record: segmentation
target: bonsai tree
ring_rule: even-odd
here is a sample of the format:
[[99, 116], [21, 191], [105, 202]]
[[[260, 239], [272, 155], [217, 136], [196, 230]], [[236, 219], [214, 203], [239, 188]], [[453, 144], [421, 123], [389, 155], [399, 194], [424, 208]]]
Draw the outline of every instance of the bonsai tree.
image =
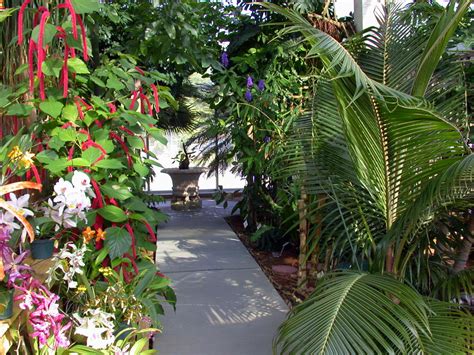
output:
[[179, 169], [183, 170], [188, 169], [189, 169], [190, 161], [192, 158], [193, 153], [194, 155], [194, 151], [188, 152], [187, 147], [186, 149], [186, 145], [183, 141], [182, 146], [183, 150], [179, 152], [176, 156], [173, 161], [179, 163]]

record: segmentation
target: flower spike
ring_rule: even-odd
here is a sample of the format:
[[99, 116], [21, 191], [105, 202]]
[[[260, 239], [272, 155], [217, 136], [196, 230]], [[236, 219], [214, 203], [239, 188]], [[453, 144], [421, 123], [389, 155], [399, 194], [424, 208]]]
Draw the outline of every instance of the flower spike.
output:
[[21, 45], [23, 42], [23, 23], [24, 13], [27, 7], [31, 0], [27, 0], [25, 1], [24, 1], [20, 8], [18, 15], [18, 45]]

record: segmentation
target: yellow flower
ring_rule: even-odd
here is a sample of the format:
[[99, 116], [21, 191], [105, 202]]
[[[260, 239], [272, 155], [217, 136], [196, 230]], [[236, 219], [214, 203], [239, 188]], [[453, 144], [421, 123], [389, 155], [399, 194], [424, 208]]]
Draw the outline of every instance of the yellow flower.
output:
[[93, 230], [88, 226], [82, 233], [82, 235], [86, 243], [87, 243], [95, 237], [96, 232]]
[[96, 238], [96, 242], [99, 242], [101, 240], [105, 240], [106, 234], [105, 230], [104, 232], [100, 227], [96, 232], [97, 232]]
[[25, 168], [30, 168], [33, 163], [33, 157], [36, 155], [30, 152], [25, 152], [27, 153], [23, 154], [20, 160], [20, 165]]
[[102, 267], [104, 268], [99, 268], [99, 272], [101, 272], [102, 273], [104, 277], [112, 276], [113, 274], [113, 272], [111, 268], [109, 267]]
[[12, 150], [8, 153], [8, 158], [9, 158], [13, 161], [15, 161], [21, 159], [23, 156], [23, 154], [19, 146], [14, 146]]
[[87, 289], [84, 285], [80, 285], [77, 289], [78, 293], [84, 293]]

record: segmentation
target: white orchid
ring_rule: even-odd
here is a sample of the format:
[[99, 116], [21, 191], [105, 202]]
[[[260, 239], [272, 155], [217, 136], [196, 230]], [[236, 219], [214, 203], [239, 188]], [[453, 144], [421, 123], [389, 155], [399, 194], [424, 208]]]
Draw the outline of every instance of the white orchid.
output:
[[71, 182], [67, 181], [62, 178], [61, 177], [55, 185], [54, 188], [55, 193], [59, 196], [67, 195], [69, 193], [74, 189], [73, 185]]
[[73, 315], [78, 324], [75, 329], [75, 333], [87, 337], [87, 345], [95, 349], [105, 349], [114, 343], [115, 339], [114, 330], [114, 322], [113, 324], [114, 315], [103, 311], [99, 309], [89, 309], [85, 312], [86, 316], [82, 317], [77, 313]]
[[[35, 214], [32, 211], [26, 208], [29, 204], [29, 200], [30, 196], [29, 194], [25, 194], [18, 197], [13, 193], [9, 193], [9, 201], [6, 202], [11, 206], [21, 215], [25, 217], [32, 216]], [[0, 224], [4, 225], [7, 229], [11, 230], [16, 229], [21, 229], [21, 227], [16, 221], [15, 217], [11, 212], [6, 211], [0, 213]]]
[[83, 259], [88, 246], [84, 245], [79, 249], [74, 243], [67, 243], [53, 259], [53, 264], [48, 271], [48, 278], [46, 281], [50, 286], [54, 281], [58, 281], [60, 277], [57, 272], [58, 270], [62, 271], [63, 275], [62, 279], [68, 283], [68, 288], [72, 289], [76, 288], [78, 284], [74, 279], [77, 274], [83, 274], [83, 268], [85, 264]]
[[11, 205], [25, 217], [29, 216], [33, 216], [34, 214], [31, 210], [24, 208], [29, 205], [29, 201], [30, 195], [28, 194], [21, 195], [18, 199], [14, 193], [10, 193], [9, 196], [10, 200], [8, 203]]
[[87, 208], [89, 208], [91, 204], [90, 199], [83, 191], [78, 190], [74, 190], [69, 193], [69, 194], [65, 196], [65, 200], [64, 202], [66, 205], [68, 209], [81, 211]]
[[96, 197], [91, 188], [90, 179], [88, 175], [79, 171], [75, 171], [72, 177], [72, 183], [61, 178], [57, 182], [54, 187], [54, 190], [56, 195], [53, 200], [49, 199], [47, 208], [45, 206], [45, 216], [49, 217], [57, 224], [55, 228], [58, 231], [60, 227], [69, 228], [76, 228], [79, 221], [86, 221], [86, 216], [85, 212], [91, 207], [91, 197]]
[[75, 188], [81, 191], [85, 191], [89, 188], [91, 187], [90, 180], [89, 176], [88, 175], [84, 173], [79, 171], [75, 171], [72, 178], [72, 184], [73, 184]]

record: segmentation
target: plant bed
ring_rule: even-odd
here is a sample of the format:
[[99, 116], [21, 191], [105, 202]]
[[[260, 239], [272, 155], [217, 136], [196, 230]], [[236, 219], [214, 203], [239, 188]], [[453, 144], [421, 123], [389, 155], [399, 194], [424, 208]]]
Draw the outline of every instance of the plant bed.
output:
[[300, 303], [309, 296], [310, 290], [306, 291], [298, 290], [297, 285], [297, 273], [291, 273], [275, 272], [275, 266], [278, 270], [281, 266], [288, 266], [297, 268], [298, 261], [298, 253], [296, 248], [290, 244], [286, 247], [280, 257], [275, 257], [271, 251], [263, 251], [258, 249], [251, 243], [249, 234], [246, 232], [241, 215], [234, 215], [226, 218], [227, 222], [253, 257], [257, 262], [262, 270], [288, 306], [292, 307]]

